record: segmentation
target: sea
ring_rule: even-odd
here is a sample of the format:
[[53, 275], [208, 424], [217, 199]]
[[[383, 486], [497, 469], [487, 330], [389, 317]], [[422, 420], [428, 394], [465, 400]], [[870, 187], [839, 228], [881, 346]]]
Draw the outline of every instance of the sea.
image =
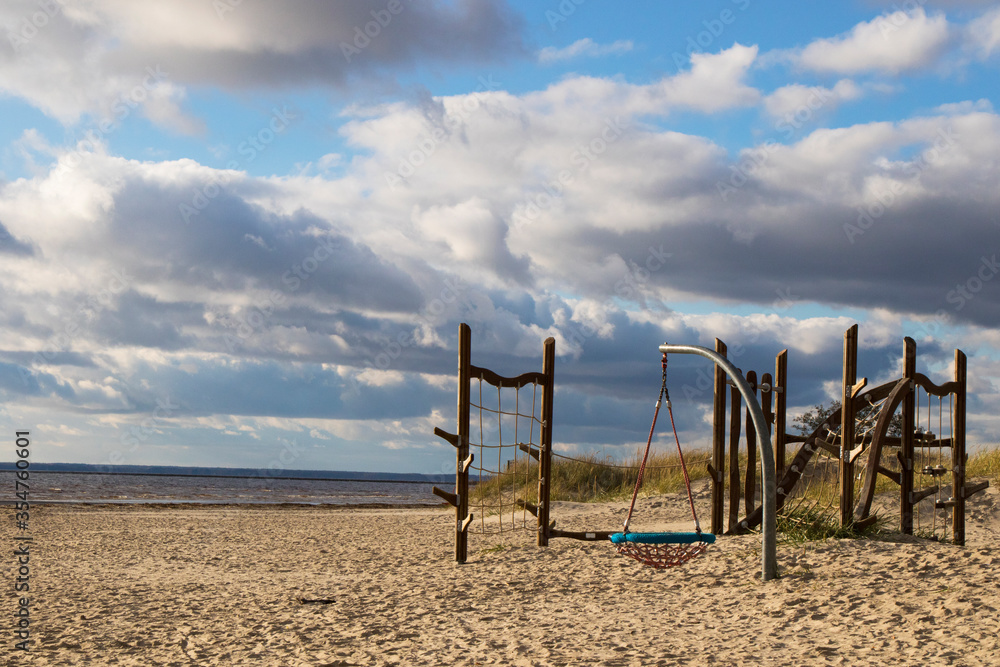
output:
[[[454, 484], [454, 475], [431, 475], [342, 471], [260, 471], [249, 469], [164, 466], [99, 466], [79, 464], [34, 464], [21, 477], [22, 485], [28, 483], [27, 498], [33, 504], [192, 504], [215, 505], [280, 505], [385, 507], [394, 506], [439, 506], [442, 501], [430, 491], [435, 484], [449, 491]], [[14, 495], [18, 472], [11, 463], [0, 463], [0, 504], [10, 504], [24, 497]]]

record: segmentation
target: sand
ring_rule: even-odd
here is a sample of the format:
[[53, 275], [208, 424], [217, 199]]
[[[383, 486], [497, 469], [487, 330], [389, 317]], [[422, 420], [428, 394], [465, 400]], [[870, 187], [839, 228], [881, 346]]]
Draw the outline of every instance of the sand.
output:
[[[902, 536], [778, 545], [780, 580], [760, 583], [759, 536], [721, 537], [704, 556], [680, 568], [657, 572], [617, 555], [610, 545], [556, 539], [548, 549], [537, 549], [531, 532], [472, 537], [468, 564], [453, 563], [453, 513], [439, 509], [211, 508], [37, 506], [32, 510], [30, 653], [14, 651], [13, 510], [0, 510], [3, 594], [0, 663], [16, 665], [463, 665], [1000, 665], [1000, 497], [993, 487], [970, 502], [967, 546], [961, 547]], [[624, 513], [622, 504], [556, 504], [552, 512], [563, 529], [615, 528]], [[639, 528], [665, 527], [686, 520], [683, 496], [642, 500]]]

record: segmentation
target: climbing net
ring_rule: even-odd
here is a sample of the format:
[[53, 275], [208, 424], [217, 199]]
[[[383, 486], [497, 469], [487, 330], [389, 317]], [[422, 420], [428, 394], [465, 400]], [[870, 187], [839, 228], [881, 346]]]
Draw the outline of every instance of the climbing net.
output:
[[542, 388], [537, 381], [518, 387], [503, 387], [492, 385], [482, 377], [472, 377], [470, 391], [470, 450], [476, 454], [470, 469], [470, 478], [475, 477], [475, 487], [470, 490], [470, 507], [479, 519], [470, 526], [470, 531], [483, 534], [537, 528], [529, 519], [526, 504], [537, 496], [538, 467], [534, 458], [538, 453], [542, 425], [541, 408]]

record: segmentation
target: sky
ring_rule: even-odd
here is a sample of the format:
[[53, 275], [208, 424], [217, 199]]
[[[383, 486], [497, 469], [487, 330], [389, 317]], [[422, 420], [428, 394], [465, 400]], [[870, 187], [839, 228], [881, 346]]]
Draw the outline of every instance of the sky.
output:
[[[968, 0], [810, 3], [743, 0], [679, 3], [578, 0], [284, 0], [177, 0], [149, 4], [123, 0], [0, 0], [0, 426], [13, 450], [14, 431], [31, 431], [34, 461], [437, 473], [454, 470], [454, 452], [432, 429], [454, 430], [458, 323], [472, 326], [473, 362], [509, 376], [541, 368], [542, 340], [556, 338], [555, 449], [630, 456], [644, 442], [660, 382], [659, 343], [728, 344], [737, 366], [766, 373], [780, 350], [789, 350], [789, 417], [839, 394], [844, 330], [860, 326], [860, 371], [873, 386], [899, 376], [904, 335], [918, 341], [918, 370], [941, 382], [952, 378], [955, 347], [969, 355], [969, 447], [997, 444], [1000, 431], [1000, 3]], [[709, 361], [672, 356], [669, 383], [683, 443], [696, 450], [710, 441]]]

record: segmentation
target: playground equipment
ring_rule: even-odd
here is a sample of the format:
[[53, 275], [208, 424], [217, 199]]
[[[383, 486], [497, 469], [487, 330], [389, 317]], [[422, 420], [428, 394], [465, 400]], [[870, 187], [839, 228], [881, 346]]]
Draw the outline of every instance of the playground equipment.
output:
[[[695, 507], [688, 473], [674, 420], [667, 384], [667, 353], [662, 354], [662, 381], [652, 423], [626, 518], [621, 532], [610, 535], [610, 540], [614, 543], [619, 554], [626, 555], [646, 565], [659, 569], [681, 565], [703, 553], [709, 544], [715, 541], [714, 534], [703, 534]], [[659, 412], [665, 400], [682, 470], [695, 529], [695, 533], [629, 533], [629, 526], [643, 480]]]
[[[761, 527], [763, 581], [777, 577], [775, 550], [776, 517], [790, 500], [829, 503], [844, 525], [864, 526], [875, 521], [872, 502], [892, 484], [898, 486], [900, 531], [965, 544], [965, 500], [988, 487], [988, 482], [965, 483], [966, 356], [955, 349], [955, 380], [938, 385], [916, 370], [916, 342], [905, 338], [903, 377], [869, 389], [866, 378], [858, 379], [856, 324], [845, 332], [841, 406], [807, 436], [786, 433], [787, 349], [776, 356], [775, 373], [740, 372], [727, 357], [727, 345], [717, 338], [714, 350], [697, 346], [663, 344], [660, 353], [700, 355], [714, 362], [713, 443], [708, 469], [711, 486], [711, 535], [738, 534]], [[613, 542], [632, 556], [669, 566], [693, 557], [690, 553], [712, 537], [696, 533], [632, 533], [608, 530], [569, 531], [557, 529], [550, 503], [553, 455], [552, 446], [552, 405], [554, 382], [555, 342], [551, 337], [544, 342], [543, 369], [509, 378], [470, 363], [471, 330], [463, 323], [459, 329], [458, 433], [434, 432], [456, 447], [456, 484], [454, 493], [435, 488], [433, 492], [456, 508], [456, 561], [467, 561], [468, 534], [535, 529], [538, 546], [545, 547], [555, 538]], [[480, 524], [475, 527], [469, 501], [469, 471], [478, 474], [480, 482], [498, 478], [502, 483], [491, 501], [479, 495]], [[537, 476], [537, 504], [518, 496], [529, 470]], [[896, 410], [900, 410], [900, 435], [889, 435]], [[496, 405], [486, 397], [495, 389]], [[633, 507], [641, 480], [641, 474], [633, 494]]]
[[[779, 468], [777, 503], [779, 512], [792, 497], [831, 495], [842, 525], [865, 527], [878, 519], [871, 511], [876, 492], [894, 484], [898, 487], [900, 532], [918, 534], [965, 545], [965, 501], [989, 486], [988, 482], [967, 485], [965, 478], [966, 451], [965, 430], [967, 359], [962, 350], [954, 350], [954, 380], [938, 385], [916, 370], [916, 342], [907, 336], [904, 341], [902, 377], [868, 389], [867, 378], [858, 379], [858, 328], [856, 324], [845, 332], [841, 406], [806, 437], [784, 433], [787, 350], [777, 355], [775, 391], [780, 401], [774, 417], [777, 464]], [[720, 468], [711, 471], [713, 483], [713, 532], [722, 532], [722, 502], [725, 480]], [[760, 524], [763, 510], [748, 504], [746, 517], [734, 522], [731, 502], [729, 533], [743, 532]], [[718, 444], [725, 441], [725, 424], [715, 418], [713, 464], [724, 456]], [[715, 416], [725, 413], [725, 394], [716, 381]], [[730, 495], [739, 491], [739, 466], [730, 468]], [[889, 427], [899, 409], [899, 435], [889, 435]], [[785, 446], [801, 443], [786, 466]], [[918, 407], [926, 397], [925, 426], [918, 421]], [[937, 399], [937, 434], [933, 433], [932, 397]], [[729, 441], [738, 440], [738, 422], [732, 421]], [[752, 481], [748, 478], [743, 491], [752, 496]], [[947, 396], [950, 405], [946, 415], [943, 404]], [[719, 340], [716, 348], [726, 349]]]

